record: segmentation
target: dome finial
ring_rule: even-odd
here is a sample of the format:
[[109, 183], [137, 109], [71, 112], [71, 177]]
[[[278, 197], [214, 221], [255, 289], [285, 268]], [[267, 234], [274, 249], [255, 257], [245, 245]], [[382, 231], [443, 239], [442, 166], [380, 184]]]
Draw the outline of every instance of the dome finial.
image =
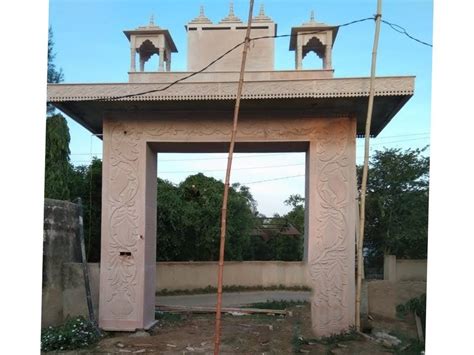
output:
[[232, 1], [230, 1], [229, 6], [229, 12], [228, 16], [221, 20], [219, 23], [242, 23], [242, 22], [239, 18], [235, 16], [234, 9], [234, 2]]
[[310, 22], [315, 22], [315, 19], [314, 10], [311, 10], [310, 18]]
[[263, 1], [260, 5], [258, 16], [257, 16], [252, 19], [256, 22], [273, 22], [269, 16], [265, 15], [265, 11]]
[[150, 26], [154, 26], [155, 25], [154, 20], [154, 16], [155, 15], [151, 14], [149, 24]]
[[205, 6], [201, 5], [200, 6], [199, 16], [192, 20], [190, 23], [201, 24], [212, 24], [212, 20], [211, 22], [210, 19], [205, 16], [204, 7]]

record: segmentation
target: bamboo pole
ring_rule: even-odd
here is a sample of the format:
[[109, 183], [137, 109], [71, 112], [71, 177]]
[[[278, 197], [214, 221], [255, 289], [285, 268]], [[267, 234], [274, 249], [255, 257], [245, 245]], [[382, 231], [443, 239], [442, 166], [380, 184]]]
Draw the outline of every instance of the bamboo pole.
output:
[[376, 66], [376, 62], [378, 42], [379, 38], [382, 7], [382, 0], [377, 0], [377, 12], [375, 16], [376, 24], [375, 32], [372, 55], [370, 86], [368, 106], [365, 130], [364, 163], [361, 188], [360, 201], [359, 241], [357, 247], [357, 261], [358, 259], [357, 274], [356, 303], [355, 312], [356, 310], [356, 327], [357, 331], [360, 331], [360, 310], [362, 278], [363, 262], [363, 244], [364, 236], [365, 214], [365, 205], [367, 185], [369, 152], [370, 134], [374, 97], [374, 86]]
[[220, 244], [218, 271], [218, 284], [216, 310], [214, 344], [214, 355], [218, 355], [220, 346], [221, 319], [222, 299], [223, 274], [226, 230], [227, 216], [227, 204], [231, 170], [235, 143], [240, 106], [240, 102], [243, 86], [245, 68], [247, 53], [250, 41], [250, 35], [252, 19], [254, 0], [250, 0], [249, 9], [248, 20], [242, 57], [240, 73], [233, 118], [233, 125], [229, 149], [222, 204], [221, 215]]
[[100, 335], [100, 331], [97, 326], [97, 322], [95, 316], [92, 302], [90, 284], [89, 272], [86, 254], [84, 238], [83, 211], [82, 199], [79, 196], [75, 201], [78, 206], [79, 235], [79, 241], [81, 253], [81, 258], [83, 271], [85, 291], [86, 295], [87, 306], [88, 306], [89, 319], [94, 326], [96, 333]]

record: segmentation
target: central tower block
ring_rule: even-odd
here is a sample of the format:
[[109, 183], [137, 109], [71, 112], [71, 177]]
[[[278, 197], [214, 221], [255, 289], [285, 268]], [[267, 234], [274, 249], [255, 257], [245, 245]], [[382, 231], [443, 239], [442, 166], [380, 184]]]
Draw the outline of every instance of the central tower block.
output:
[[[200, 15], [185, 25], [188, 39], [188, 46], [187, 71], [198, 71], [239, 43], [244, 41], [247, 24], [242, 22], [234, 13], [233, 5], [231, 2], [228, 16], [223, 19], [217, 24], [213, 24], [211, 20], [205, 16], [203, 7], [201, 7]], [[274, 71], [274, 38], [266, 38], [252, 41], [247, 55], [246, 71]], [[271, 18], [265, 15], [263, 6], [261, 6], [258, 16], [255, 16], [252, 21], [251, 32], [251, 37], [272, 36], [276, 35], [276, 25]], [[240, 71], [242, 50], [236, 49], [206, 70], [215, 72], [224, 71]]]

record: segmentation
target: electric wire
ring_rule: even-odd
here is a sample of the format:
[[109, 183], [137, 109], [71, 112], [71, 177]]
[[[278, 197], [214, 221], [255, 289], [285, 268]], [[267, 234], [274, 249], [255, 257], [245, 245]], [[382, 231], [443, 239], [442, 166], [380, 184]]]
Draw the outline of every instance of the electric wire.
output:
[[269, 179], [253, 181], [240, 183], [238, 184], [242, 185], [247, 185], [260, 183], [273, 181], [282, 180], [299, 177], [302, 177], [306, 175], [304, 174], [300, 174], [296, 175], [286, 176]]
[[[205, 158], [198, 158], [176, 159], [160, 159], [160, 162], [189, 161], [202, 160], [216, 160], [225, 159], [227, 158], [215, 157], [207, 157]], [[402, 135], [395, 135], [376, 138], [373, 138], [373, 140], [377, 140], [378, 143], [380, 139], [381, 140], [402, 137], [408, 137], [425, 135], [429, 135], [429, 132], [422, 133], [418, 133]], [[273, 156], [280, 156], [292, 153], [267, 153], [264, 155], [253, 155], [255, 154], [247, 155], [243, 155], [234, 157], [234, 159], [239, 158], [255, 158]], [[89, 152], [87, 153], [70, 153], [71, 156], [81, 156], [79, 155], [88, 156], [98, 156], [102, 155], [102, 152], [95, 152], [93, 153]], [[428, 139], [428, 137], [419, 138], [422, 139]], [[360, 140], [355, 143], [362, 143]], [[361, 137], [357, 139], [362, 139]]]
[[381, 22], [386, 24], [388, 25], [394, 30], [399, 33], [403, 34], [409, 38], [419, 43], [432, 48], [433, 46], [432, 44], [428, 43], [414, 37], [407, 32], [406, 29], [401, 26], [397, 24], [395, 24], [385, 20], [381, 20]]

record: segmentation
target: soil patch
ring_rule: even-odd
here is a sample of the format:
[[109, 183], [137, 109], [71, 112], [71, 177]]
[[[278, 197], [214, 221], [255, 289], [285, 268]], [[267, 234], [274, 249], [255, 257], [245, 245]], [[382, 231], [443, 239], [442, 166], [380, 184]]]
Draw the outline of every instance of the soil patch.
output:
[[[291, 306], [287, 309], [292, 312], [292, 316], [252, 315], [245, 315], [237, 316], [225, 314], [222, 321], [221, 354], [287, 354], [298, 353], [321, 354], [375, 354], [404, 353], [419, 354], [418, 347], [413, 348], [416, 335], [416, 328], [410, 324], [411, 319], [393, 321], [386, 319], [374, 319], [372, 323], [373, 329], [382, 330], [399, 337], [403, 344], [396, 348], [389, 348], [355, 333], [320, 340], [315, 339], [311, 332], [310, 304], [306, 303]], [[186, 313], [182, 314], [162, 313], [157, 313], [158, 324], [146, 334], [141, 333], [133, 335], [119, 332], [110, 333], [93, 348], [73, 353], [102, 354], [174, 354], [213, 353], [214, 321], [214, 314], [196, 314]], [[412, 353], [410, 349], [416, 349]]]

